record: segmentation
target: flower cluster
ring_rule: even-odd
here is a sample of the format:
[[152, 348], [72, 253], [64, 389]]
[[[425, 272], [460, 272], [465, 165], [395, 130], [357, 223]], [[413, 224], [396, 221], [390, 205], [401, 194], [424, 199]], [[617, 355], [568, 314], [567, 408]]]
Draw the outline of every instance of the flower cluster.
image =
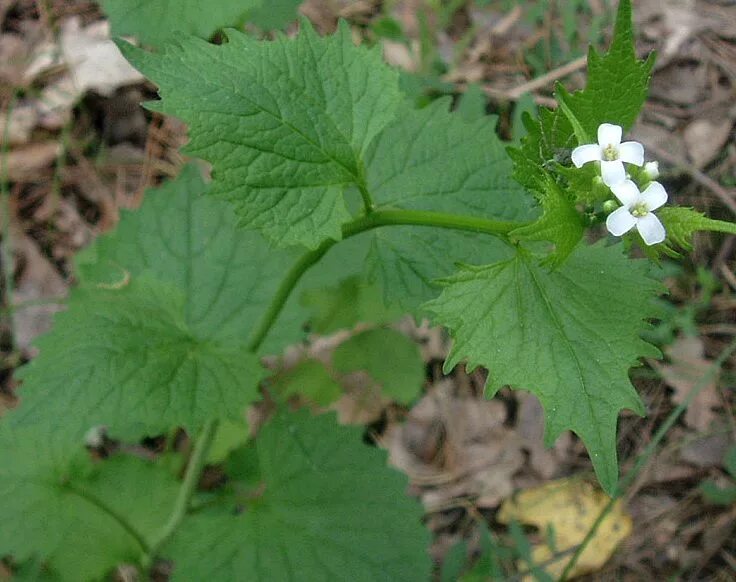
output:
[[[662, 185], [654, 180], [659, 176], [657, 162], [644, 163], [644, 149], [641, 143], [631, 141], [622, 143], [622, 127], [604, 122], [598, 129], [598, 143], [581, 145], [572, 151], [572, 161], [577, 168], [589, 162], [600, 162], [602, 180], [611, 190], [622, 206], [609, 215], [606, 222], [607, 230], [615, 236], [621, 236], [635, 227], [647, 245], [651, 245], [664, 242], [666, 234], [663, 224], [652, 212], [666, 203], [667, 194]], [[644, 165], [644, 174], [650, 182], [643, 192], [627, 175], [624, 163], [632, 164], [640, 167]]]

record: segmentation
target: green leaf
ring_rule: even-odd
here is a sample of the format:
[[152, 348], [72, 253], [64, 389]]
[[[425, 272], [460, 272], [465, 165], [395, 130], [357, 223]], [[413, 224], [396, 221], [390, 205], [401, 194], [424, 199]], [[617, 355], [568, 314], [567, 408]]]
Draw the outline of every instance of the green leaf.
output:
[[[422, 110], [403, 110], [397, 120], [379, 135], [367, 156], [368, 187], [378, 209], [403, 208], [413, 210], [426, 210], [507, 220], [525, 220], [531, 217], [530, 198], [523, 189], [511, 179], [511, 163], [495, 131], [495, 118], [487, 116], [471, 123], [458, 114], [449, 112], [450, 99], [440, 99]], [[395, 303], [409, 311], [416, 311], [419, 304], [436, 296], [439, 290], [433, 281], [453, 272], [455, 261], [484, 263], [509, 256], [511, 250], [499, 240], [485, 235], [422, 227], [384, 227], [362, 236], [370, 248], [367, 268], [370, 279], [380, 282], [388, 303]]]
[[550, 445], [563, 430], [570, 429], [579, 435], [589, 450], [597, 475], [604, 489], [611, 492], [617, 484], [616, 422], [619, 410], [624, 407], [643, 414], [643, 406], [628, 377], [628, 370], [642, 357], [659, 357], [659, 351], [639, 338], [639, 333], [647, 327], [642, 320], [654, 315], [653, 296], [660, 292], [660, 284], [648, 277], [648, 262], [627, 260], [619, 246], [607, 248], [599, 244], [591, 247], [579, 247], [559, 269], [550, 272], [539, 266], [523, 251], [510, 260], [481, 267], [464, 267], [454, 276], [444, 281], [446, 287], [440, 297], [426, 306], [435, 316], [435, 322], [449, 327], [454, 343], [444, 367], [448, 371], [465, 358], [470, 369], [483, 366], [489, 370], [488, 391], [491, 396], [503, 385], [530, 390], [538, 396], [546, 412], [546, 442]]
[[258, 398], [258, 383], [263, 375], [257, 356], [248, 352], [245, 345], [198, 336], [185, 322], [185, 298], [172, 286], [140, 277], [118, 289], [80, 288], [72, 292], [67, 311], [56, 316], [52, 331], [36, 341], [41, 354], [16, 375], [24, 381], [21, 391], [22, 405], [7, 418], [18, 424], [43, 424], [80, 436], [93, 425], [106, 425], [115, 434], [131, 438], [162, 433], [175, 426], [183, 426], [194, 433], [208, 420], [215, 417], [235, 418], [246, 405]]
[[177, 483], [169, 474], [152, 463], [135, 457], [116, 456], [108, 460], [92, 464], [82, 447], [81, 439], [76, 445], [54, 433], [32, 426], [14, 429], [5, 422], [0, 429], [0, 513], [3, 523], [0, 533], [0, 555], [11, 555], [20, 562], [35, 556], [50, 563], [52, 572], [61, 579], [76, 582], [102, 578], [120, 563], [138, 563], [144, 551], [136, 537], [113, 516], [122, 516], [149, 544], [167, 518], [177, 493]]
[[730, 505], [736, 502], [736, 486], [723, 487], [719, 487], [717, 483], [711, 480], [707, 480], [700, 483], [699, 489], [703, 497], [707, 502], [718, 505]]
[[652, 52], [646, 60], [638, 60], [636, 55], [632, 21], [631, 0], [622, 0], [619, 4], [612, 43], [607, 53], [602, 56], [591, 46], [588, 56], [588, 80], [584, 90], [569, 95], [562, 89], [565, 101], [589, 136], [595, 136], [599, 125], [605, 122], [614, 123], [628, 129], [633, 125], [647, 97], [649, 81], [654, 63], [655, 56]]
[[276, 392], [286, 398], [298, 394], [320, 406], [328, 406], [340, 398], [342, 391], [340, 384], [331, 376], [323, 363], [313, 360], [305, 360], [294, 367], [280, 374], [274, 379], [273, 386]]
[[[557, 86], [558, 101], [563, 105], [556, 110], [542, 109], [537, 122], [526, 119], [525, 123], [528, 133], [520, 149], [511, 149], [510, 154], [515, 163], [514, 177], [522, 184], [535, 191], [544, 192], [545, 184], [544, 175], [553, 162], [569, 165], [570, 150], [581, 143], [568, 116], [578, 121], [578, 133], [596, 137], [599, 125], [606, 122], [620, 125], [625, 129], [631, 128], [646, 99], [649, 81], [654, 62], [653, 52], [645, 61], [637, 59], [635, 51], [630, 0], [620, 0], [612, 43], [607, 53], [601, 56], [591, 45], [588, 56], [588, 80], [584, 90], [569, 94], [561, 85]], [[591, 188], [589, 183], [586, 188], [578, 187], [583, 198]]]
[[[142, 274], [174, 286], [181, 292], [186, 302], [184, 315], [187, 326], [199, 337], [227, 342], [245, 342], [266, 308], [286, 273], [300, 255], [297, 249], [276, 251], [257, 233], [237, 229], [231, 206], [226, 202], [206, 196], [207, 188], [196, 165], [187, 165], [178, 178], [146, 193], [144, 204], [138, 211], [124, 214], [117, 228], [112, 234], [102, 238], [82, 257], [80, 266], [82, 281], [88, 283], [109, 282], [121, 279], [121, 272], [126, 272], [134, 279]], [[279, 351], [287, 344], [301, 339], [300, 325], [307, 317], [296, 301], [271, 330], [261, 352]]]
[[224, 462], [233, 450], [248, 443], [250, 432], [248, 424], [245, 419], [237, 420], [227, 420], [220, 422], [207, 455], [207, 464], [218, 464]]
[[336, 35], [320, 38], [305, 19], [297, 38], [280, 37], [272, 42], [256, 41], [234, 30], [228, 32], [228, 43], [218, 46], [190, 37], [168, 46], [162, 54], [151, 54], [121, 42], [120, 47], [125, 56], [160, 88], [162, 101], [148, 104], [153, 109], [179, 117], [189, 125], [190, 142], [185, 152], [212, 162], [215, 179], [210, 193], [231, 200], [243, 226], [259, 229], [272, 241], [283, 246], [301, 244], [315, 249], [325, 238], [341, 239], [341, 224], [351, 219], [342, 196], [347, 187], [365, 187], [363, 156], [370, 142], [393, 117], [399, 100], [398, 75], [383, 63], [380, 51], [354, 46], [348, 25], [342, 23]]
[[353, 328], [358, 322], [379, 324], [388, 323], [397, 319], [402, 315], [400, 311], [385, 306], [380, 289], [375, 285], [367, 283], [362, 277], [354, 276], [343, 280], [336, 286], [308, 290], [302, 294], [301, 303], [312, 311], [312, 315], [309, 320], [310, 324], [310, 330], [319, 334], [329, 334], [339, 330]]
[[[257, 357], [248, 353], [247, 340], [297, 254], [272, 250], [259, 234], [236, 229], [229, 204], [202, 195], [206, 188], [195, 166], [188, 166], [178, 179], [148, 193], [140, 210], [124, 214], [116, 232], [100, 239], [86, 254], [80, 269], [83, 286], [72, 294], [68, 311], [57, 316], [52, 332], [38, 341], [41, 354], [18, 374], [25, 380], [20, 392], [24, 404], [8, 417], [27, 422], [51, 422], [82, 435], [89, 426], [103, 424], [129, 436], [162, 432], [180, 424], [196, 431], [207, 419], [218, 416], [239, 420], [243, 408], [257, 397], [257, 386], [262, 374]], [[306, 314], [295, 302], [279, 319], [262, 350], [280, 349], [301, 336], [300, 325]], [[74, 415], [61, 414], [74, 409]]]
[[486, 113], [487, 99], [480, 85], [476, 83], [471, 83], [460, 97], [455, 111], [462, 116], [467, 122], [475, 122], [485, 117]]
[[338, 371], [348, 373], [361, 370], [365, 371], [382, 386], [382, 393], [398, 402], [406, 404], [416, 398], [425, 380], [425, 368], [417, 345], [404, 335], [394, 330], [386, 328], [379, 328], [358, 333], [337, 347], [333, 356], [333, 364]]
[[430, 577], [431, 563], [428, 553], [429, 534], [421, 523], [422, 511], [418, 504], [405, 495], [406, 478], [386, 465], [386, 452], [362, 444], [362, 430], [336, 425], [333, 416], [310, 417], [304, 410], [296, 414], [280, 413], [265, 426], [257, 437], [255, 450], [260, 468], [261, 484], [257, 490], [219, 510], [209, 509], [188, 517], [168, 548], [167, 555], [174, 560], [173, 581], [209, 579], [271, 581], [343, 579], [347, 572], [352, 581], [388, 580], [425, 581]]
[[297, 9], [303, 0], [268, 0], [248, 13], [247, 20], [264, 30], [281, 30], [297, 18]]
[[657, 211], [657, 215], [665, 227], [667, 235], [666, 245], [671, 248], [676, 246], [691, 251], [693, 235], [698, 231], [710, 231], [736, 234], [736, 224], [728, 222], [711, 219], [691, 208], [679, 207], [666, 207]]
[[210, 3], [199, 0], [101, 0], [102, 6], [110, 19], [113, 36], [124, 36], [131, 35], [137, 37], [143, 44], [158, 47], [179, 37], [184, 33], [208, 39], [220, 28], [228, 26], [236, 26], [244, 17], [249, 10], [260, 5], [262, 0], [220, 0]]
[[516, 229], [510, 233], [511, 237], [520, 240], [543, 241], [549, 241], [555, 244], [554, 252], [548, 257], [547, 262], [553, 266], [560, 266], [572, 252], [583, 237], [584, 227], [582, 220], [574, 204], [554, 181], [547, 177], [547, 193], [542, 199], [543, 216], [535, 222], [527, 226]]

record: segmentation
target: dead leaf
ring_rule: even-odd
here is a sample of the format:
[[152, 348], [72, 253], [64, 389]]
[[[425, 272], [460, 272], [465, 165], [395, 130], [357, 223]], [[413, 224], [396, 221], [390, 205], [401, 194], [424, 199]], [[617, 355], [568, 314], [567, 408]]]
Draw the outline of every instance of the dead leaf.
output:
[[408, 474], [413, 486], [421, 491], [421, 498], [429, 512], [473, 503], [476, 507], [496, 507], [512, 490], [512, 477], [523, 465], [524, 459], [518, 439], [504, 424], [506, 413], [503, 403], [456, 394], [456, 385], [451, 379], [436, 383], [410, 412], [405, 423], [391, 425], [384, 435], [381, 442], [389, 451], [390, 462]]
[[[42, 253], [34, 241], [16, 229], [13, 233], [12, 244], [23, 268], [18, 278], [13, 295], [13, 304], [21, 307], [24, 303], [58, 299], [67, 296], [68, 285], [58, 271]], [[13, 319], [16, 345], [23, 349], [28, 349], [35, 338], [49, 330], [52, 324], [53, 314], [63, 308], [63, 304], [55, 301], [47, 304], [35, 305], [26, 305], [15, 310], [13, 314]]]
[[12, 182], [22, 182], [45, 181], [48, 177], [47, 171], [61, 152], [61, 144], [58, 140], [34, 143], [21, 148], [17, 148], [8, 153], [6, 159], [7, 177]]
[[37, 123], [39, 115], [35, 107], [27, 103], [17, 105], [9, 111], [0, 112], [0, 144], [3, 144], [6, 136], [9, 145], [20, 145], [25, 144], [30, 140], [31, 134]]
[[[608, 496], [588, 483], [579, 479], [560, 479], [535, 488], [525, 490], [504, 501], [497, 518], [502, 523], [509, 524], [512, 520], [537, 527], [543, 534], [553, 528], [556, 552], [562, 553], [579, 545], [585, 537], [600, 513], [610, 500]], [[624, 511], [619, 500], [603, 522], [573, 569], [572, 576], [598, 571], [606, 563], [620, 542], [628, 536], [632, 529], [632, 520]], [[552, 550], [545, 544], [537, 544], [532, 549], [532, 557], [535, 563], [549, 563], [553, 556]], [[547, 572], [555, 578], [560, 576], [567, 562], [565, 558], [550, 563], [546, 568]]]
[[49, 68], [61, 66], [66, 67], [67, 73], [59, 80], [49, 85], [43, 90], [39, 104], [39, 110], [46, 119], [45, 126], [52, 126], [65, 122], [71, 109], [86, 91], [93, 90], [104, 96], [110, 96], [118, 87], [142, 81], [144, 77], [126, 61], [110, 38], [109, 22], [102, 20], [82, 28], [80, 17], [73, 17], [65, 20], [62, 24], [58, 47], [47, 42], [37, 50], [35, 58], [27, 69], [25, 75], [26, 79], [32, 79]]
[[711, 162], [719, 155], [731, 133], [732, 123], [728, 118], [724, 118], [718, 123], [704, 119], [698, 119], [689, 124], [685, 129], [683, 135], [688, 154], [695, 167], [702, 169]]
[[[703, 377], [710, 368], [711, 364], [704, 356], [704, 347], [701, 337], [680, 337], [664, 351], [672, 363], [667, 364], [652, 362], [664, 380], [674, 391], [672, 397], [673, 402], [680, 404], [685, 400], [690, 392]], [[702, 388], [700, 392], [691, 403], [685, 414], [684, 420], [687, 425], [701, 432], [707, 432], [715, 416], [713, 409], [721, 403], [716, 388], [718, 381], [717, 373], [708, 384]]]
[[530, 463], [532, 467], [543, 479], [550, 479], [556, 475], [565, 456], [565, 452], [569, 445], [572, 438], [570, 432], [565, 432], [555, 441], [555, 445], [551, 448], [545, 447], [543, 442], [544, 430], [544, 411], [537, 397], [530, 393], [518, 392], [517, 399], [521, 401], [517, 415], [517, 431], [522, 440], [523, 446], [530, 453]]

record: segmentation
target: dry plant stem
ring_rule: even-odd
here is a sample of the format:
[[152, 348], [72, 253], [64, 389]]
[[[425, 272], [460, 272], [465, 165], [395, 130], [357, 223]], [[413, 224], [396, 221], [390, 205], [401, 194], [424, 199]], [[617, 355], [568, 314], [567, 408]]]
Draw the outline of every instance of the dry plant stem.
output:
[[0, 254], [2, 265], [2, 273], [4, 289], [3, 306], [7, 311], [7, 324], [10, 331], [10, 351], [15, 353], [15, 332], [13, 319], [11, 311], [12, 307], [13, 283], [13, 253], [11, 236], [10, 205], [10, 196], [8, 186], [8, 164], [7, 155], [9, 147], [9, 131], [11, 123], [11, 117], [18, 95], [14, 93], [8, 105], [6, 113], [7, 119], [2, 138], [2, 147], [0, 151], [0, 212], [1, 216], [0, 233], [2, 240], [0, 244]]
[[619, 482], [616, 491], [599, 515], [567, 564], [558, 581], [563, 582], [567, 580], [580, 557], [595, 536], [599, 527], [606, 518], [613, 508], [617, 500], [621, 498], [648, 462], [665, 436], [675, 423], [701, 391], [709, 384], [728, 358], [736, 351], [736, 339], [726, 347], [692, 389], [684, 401], [673, 410], [655, 434], [652, 440], [638, 458], [634, 466]]
[[507, 92], [508, 99], [516, 100], [526, 93], [539, 89], [549, 84], [585, 67], [587, 63], [587, 54], [568, 63], [550, 71], [545, 74], [535, 78], [512, 89]]

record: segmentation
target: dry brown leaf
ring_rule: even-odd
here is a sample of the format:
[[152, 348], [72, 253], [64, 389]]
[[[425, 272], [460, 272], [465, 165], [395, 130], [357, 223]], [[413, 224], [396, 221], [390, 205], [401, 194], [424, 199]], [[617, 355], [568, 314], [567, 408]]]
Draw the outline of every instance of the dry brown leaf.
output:
[[[578, 479], [560, 479], [535, 488], [525, 490], [504, 501], [497, 518], [502, 523], [509, 524], [512, 520], [537, 527], [542, 534], [553, 528], [557, 553], [561, 553], [580, 545], [600, 513], [610, 500], [608, 496], [588, 483]], [[618, 501], [613, 509], [601, 524], [597, 532], [581, 555], [571, 574], [575, 576], [599, 570], [608, 560], [620, 542], [628, 536], [632, 529], [632, 520], [624, 511], [622, 504]], [[537, 544], [532, 549], [532, 557], [535, 563], [549, 562], [553, 557], [553, 551], [545, 544]], [[554, 578], [561, 576], [568, 559], [560, 559], [545, 567]]]
[[67, 72], [62, 78], [46, 87], [43, 91], [38, 104], [39, 110], [46, 119], [45, 126], [55, 126], [66, 121], [71, 109], [86, 91], [93, 90], [105, 96], [110, 96], [118, 87], [142, 81], [144, 77], [126, 61], [110, 38], [110, 29], [108, 21], [99, 21], [82, 28], [81, 21], [77, 16], [63, 21], [58, 46], [48, 43], [40, 46], [33, 61], [26, 70], [25, 77], [29, 81], [50, 68], [61, 66], [66, 67]]
[[[68, 286], [57, 270], [42, 253], [34, 241], [17, 230], [13, 232], [12, 243], [15, 251], [23, 267], [16, 284], [13, 295], [13, 305], [19, 306], [29, 302], [39, 302], [63, 298], [67, 295]], [[52, 324], [53, 314], [64, 307], [59, 301], [46, 304], [34, 305], [19, 307], [13, 314], [13, 319], [16, 345], [23, 349], [28, 349], [35, 338], [49, 330]]]
[[688, 154], [695, 167], [702, 169], [718, 156], [726, 143], [731, 133], [732, 121], [727, 118], [722, 118], [718, 123], [704, 119], [698, 119], [689, 124], [685, 129], [683, 135]]
[[422, 499], [429, 512], [473, 503], [476, 507], [496, 507], [512, 490], [512, 477], [523, 465], [524, 459], [517, 436], [503, 425], [506, 414], [504, 404], [455, 393], [454, 381], [448, 379], [433, 386], [411, 411], [405, 423], [390, 426], [381, 442], [389, 450], [390, 462], [408, 474], [413, 486], [420, 489]]
[[44, 171], [49, 169], [61, 152], [61, 143], [57, 141], [45, 141], [31, 144], [21, 148], [14, 149], [8, 153], [6, 159], [7, 177], [12, 182], [24, 182], [43, 181], [47, 179], [49, 175]]
[[[664, 380], [674, 391], [672, 397], [673, 402], [679, 404], [683, 402], [694, 387], [705, 375], [712, 364], [704, 356], [704, 347], [701, 337], [680, 337], [664, 351], [672, 363], [666, 364], [654, 363], [655, 367], [659, 372]], [[687, 425], [701, 432], [706, 432], [715, 417], [713, 408], [721, 404], [716, 389], [719, 375], [714, 375], [711, 381], [703, 387], [687, 409], [684, 419]]]

